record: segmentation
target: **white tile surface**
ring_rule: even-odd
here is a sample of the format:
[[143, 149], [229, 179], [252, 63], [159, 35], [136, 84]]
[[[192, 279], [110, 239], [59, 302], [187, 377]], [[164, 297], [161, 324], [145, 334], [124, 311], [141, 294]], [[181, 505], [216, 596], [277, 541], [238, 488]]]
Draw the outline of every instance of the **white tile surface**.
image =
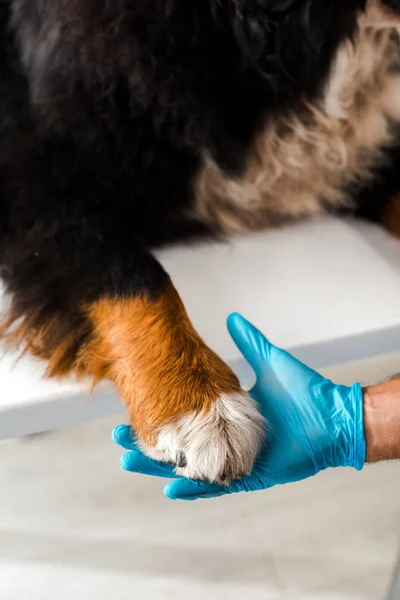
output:
[[[326, 472], [306, 482], [258, 493], [192, 503], [171, 502], [162, 497], [162, 481], [123, 473], [118, 468], [119, 450], [110, 442], [110, 432], [116, 420], [108, 419], [44, 435], [0, 444], [0, 598], [6, 600], [242, 600], [378, 600], [384, 598], [400, 537], [400, 464], [385, 464], [366, 468], [361, 474], [346, 469]], [[345, 383], [356, 378], [371, 380], [385, 376], [399, 364], [400, 357], [395, 355], [330, 370], [329, 375]]]

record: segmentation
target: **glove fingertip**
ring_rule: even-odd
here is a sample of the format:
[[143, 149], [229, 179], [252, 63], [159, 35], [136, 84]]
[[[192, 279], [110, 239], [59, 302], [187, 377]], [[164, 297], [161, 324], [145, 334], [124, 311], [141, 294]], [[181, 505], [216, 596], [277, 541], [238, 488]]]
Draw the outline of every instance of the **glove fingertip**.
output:
[[127, 452], [123, 453], [120, 458], [120, 468], [125, 471], [129, 471], [132, 470], [132, 452]]
[[126, 435], [127, 430], [130, 430], [129, 426], [122, 424], [115, 426], [111, 434], [112, 441], [119, 446], [121, 438], [125, 437]]
[[182, 490], [180, 490], [180, 486], [176, 486], [178, 482], [172, 481], [170, 482], [164, 486], [164, 496], [171, 500], [193, 500], [194, 498], [182, 496]]
[[112, 438], [114, 442], [125, 450], [135, 451], [139, 450], [132, 430], [129, 426], [125, 425], [121, 425], [114, 429], [112, 433]]
[[237, 339], [247, 340], [246, 332], [254, 327], [254, 326], [239, 313], [235, 312], [229, 315], [227, 319], [227, 327], [230, 334], [236, 342]]
[[235, 327], [241, 323], [244, 319], [241, 314], [237, 312], [234, 312], [229, 315], [227, 319], [227, 323], [228, 327], [232, 326]]
[[251, 332], [255, 327], [241, 315], [235, 312], [229, 315], [227, 319], [227, 327], [230, 334], [235, 343], [238, 347], [243, 353], [243, 348], [247, 348], [249, 344], [250, 340], [249, 332]]
[[234, 342], [246, 360], [253, 369], [257, 376], [263, 368], [265, 359], [268, 358], [270, 343], [257, 328], [238, 313], [233, 313], [228, 317], [227, 324], [228, 330]]
[[230, 492], [225, 487], [217, 484], [209, 484], [202, 482], [181, 479], [170, 482], [164, 487], [164, 495], [168, 498], [174, 500], [192, 501], [200, 499], [207, 499], [216, 498], [224, 495]]

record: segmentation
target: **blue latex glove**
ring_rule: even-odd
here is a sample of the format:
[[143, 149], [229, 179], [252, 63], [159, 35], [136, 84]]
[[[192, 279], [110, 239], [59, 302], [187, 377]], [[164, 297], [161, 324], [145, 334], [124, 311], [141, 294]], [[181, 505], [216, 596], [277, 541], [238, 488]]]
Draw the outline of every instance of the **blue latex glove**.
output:
[[127, 471], [175, 479], [164, 487], [164, 493], [168, 498], [191, 500], [199, 498], [209, 498], [242, 491], [254, 491], [304, 479], [330, 467], [348, 466], [360, 470], [364, 467], [366, 452], [363, 421], [362, 390], [358, 382], [351, 387], [336, 385], [300, 362], [288, 353], [274, 346], [252, 325], [239, 315], [235, 314], [228, 318], [228, 328], [234, 341], [255, 372], [257, 379], [251, 394], [256, 400], [270, 427], [265, 444], [253, 470], [252, 474], [232, 483], [228, 487], [185, 479], [176, 476], [172, 466], [156, 462], [144, 456], [136, 446], [128, 426], [117, 426], [113, 432], [113, 440], [129, 451], [121, 456], [121, 468]]

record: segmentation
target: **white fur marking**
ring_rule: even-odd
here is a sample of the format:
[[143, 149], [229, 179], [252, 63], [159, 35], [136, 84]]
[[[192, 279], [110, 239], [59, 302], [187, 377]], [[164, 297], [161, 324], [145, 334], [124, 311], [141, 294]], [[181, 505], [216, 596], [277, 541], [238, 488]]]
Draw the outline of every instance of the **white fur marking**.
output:
[[160, 429], [155, 447], [140, 444], [145, 453], [153, 459], [175, 463], [177, 452], [182, 451], [186, 454], [186, 467], [176, 469], [177, 473], [189, 478], [228, 483], [233, 479], [238, 478], [250, 472], [260, 450], [266, 431], [266, 422], [260, 414], [256, 402], [245, 392], [232, 395], [221, 395], [215, 402], [209, 412], [192, 413], [184, 416]]

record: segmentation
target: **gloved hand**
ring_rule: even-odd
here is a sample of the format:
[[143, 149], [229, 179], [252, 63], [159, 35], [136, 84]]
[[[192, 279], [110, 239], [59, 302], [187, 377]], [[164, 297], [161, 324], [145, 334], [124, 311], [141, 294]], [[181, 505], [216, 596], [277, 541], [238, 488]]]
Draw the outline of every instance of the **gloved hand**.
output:
[[303, 364], [285, 351], [274, 346], [253, 326], [239, 315], [235, 314], [228, 318], [228, 329], [236, 344], [255, 372], [257, 379], [251, 394], [257, 401], [269, 424], [265, 444], [251, 474], [240, 480], [232, 482], [228, 487], [185, 479], [176, 476], [172, 466], [156, 462], [144, 456], [136, 446], [128, 426], [117, 426], [112, 433], [114, 441], [129, 451], [121, 456], [121, 468], [127, 471], [175, 479], [164, 487], [164, 493], [168, 498], [191, 500], [199, 498], [209, 498], [242, 491], [254, 491], [307, 478], [329, 467], [349, 466], [361, 471], [364, 465], [366, 454], [363, 419], [362, 391], [358, 382], [351, 387], [336, 385]]

